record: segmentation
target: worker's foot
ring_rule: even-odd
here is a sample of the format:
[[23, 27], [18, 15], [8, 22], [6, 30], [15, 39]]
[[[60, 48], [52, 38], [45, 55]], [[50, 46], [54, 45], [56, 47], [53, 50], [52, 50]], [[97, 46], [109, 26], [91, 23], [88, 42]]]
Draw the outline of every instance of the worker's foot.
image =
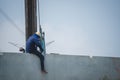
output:
[[42, 70], [42, 74], [43, 73], [47, 74], [48, 72], [46, 70]]

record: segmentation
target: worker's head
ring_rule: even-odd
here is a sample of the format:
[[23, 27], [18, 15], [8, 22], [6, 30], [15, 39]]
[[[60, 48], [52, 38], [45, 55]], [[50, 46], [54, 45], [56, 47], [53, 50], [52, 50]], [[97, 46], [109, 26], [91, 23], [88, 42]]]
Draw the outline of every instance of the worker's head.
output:
[[35, 32], [36, 35], [40, 36], [40, 32]]

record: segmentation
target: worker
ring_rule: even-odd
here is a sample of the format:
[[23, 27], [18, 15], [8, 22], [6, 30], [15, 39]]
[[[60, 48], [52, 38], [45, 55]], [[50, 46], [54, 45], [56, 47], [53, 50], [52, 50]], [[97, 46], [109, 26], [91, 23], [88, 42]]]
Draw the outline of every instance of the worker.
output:
[[[26, 43], [26, 51], [27, 53], [31, 53], [36, 55], [40, 58], [41, 66], [41, 70], [43, 73], [47, 73], [46, 69], [45, 71], [44, 62], [44, 55], [43, 57], [42, 53], [44, 50], [42, 46], [42, 44], [40, 40], [40, 32], [36, 32], [36, 33], [29, 37]], [[39, 47], [39, 51], [38, 52], [37, 47]]]

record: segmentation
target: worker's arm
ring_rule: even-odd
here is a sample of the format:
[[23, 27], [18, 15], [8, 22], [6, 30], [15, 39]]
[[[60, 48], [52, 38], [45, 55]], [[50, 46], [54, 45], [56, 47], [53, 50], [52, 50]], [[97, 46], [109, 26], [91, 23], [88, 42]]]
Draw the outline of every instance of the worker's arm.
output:
[[40, 48], [40, 49], [42, 53], [44, 49], [42, 48], [42, 44], [39, 39], [35, 39], [35, 41], [34, 41], [36, 45]]

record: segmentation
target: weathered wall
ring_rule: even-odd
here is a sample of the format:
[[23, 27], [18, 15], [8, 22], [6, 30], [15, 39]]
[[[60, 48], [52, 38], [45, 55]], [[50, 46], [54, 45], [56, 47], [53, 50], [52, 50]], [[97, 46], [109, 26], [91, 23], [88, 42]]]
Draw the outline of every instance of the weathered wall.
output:
[[40, 62], [38, 57], [34, 55], [30, 54], [15, 53], [9, 54], [11, 53], [5, 53], [1, 54], [0, 52], [0, 80], [120, 80], [120, 58], [104, 57], [95, 57], [91, 58], [88, 56], [78, 56], [64, 55], [60, 55], [52, 54], [46, 55], [46, 59], [45, 63], [48, 74], [42, 74], [40, 70]]

